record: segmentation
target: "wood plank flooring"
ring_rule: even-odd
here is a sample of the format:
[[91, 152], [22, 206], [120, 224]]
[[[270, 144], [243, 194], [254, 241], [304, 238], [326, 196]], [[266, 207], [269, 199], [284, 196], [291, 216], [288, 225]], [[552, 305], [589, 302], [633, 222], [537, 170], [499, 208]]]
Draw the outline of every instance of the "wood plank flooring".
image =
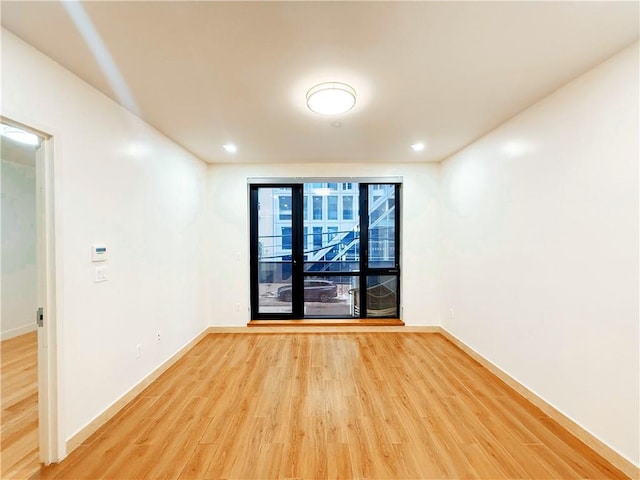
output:
[[37, 343], [37, 335], [33, 332], [0, 342], [1, 376], [1, 390], [0, 453], [0, 479], [22, 478], [28, 478], [39, 470], [38, 439]]
[[54, 479], [410, 479], [615, 479], [627, 478], [439, 334], [407, 333], [302, 333], [288, 334], [210, 334], [59, 465], [44, 468], [33, 478]]

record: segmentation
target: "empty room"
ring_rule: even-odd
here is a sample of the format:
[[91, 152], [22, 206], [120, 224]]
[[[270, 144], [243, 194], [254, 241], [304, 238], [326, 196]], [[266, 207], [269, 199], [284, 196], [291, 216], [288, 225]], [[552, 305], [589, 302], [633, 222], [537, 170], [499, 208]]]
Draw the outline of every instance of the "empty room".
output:
[[1, 1], [1, 357], [0, 479], [223, 479], [227, 480], [316, 479], [640, 479], [640, 111], [640, 1], [505, 2], [231, 1], [54, 1]]

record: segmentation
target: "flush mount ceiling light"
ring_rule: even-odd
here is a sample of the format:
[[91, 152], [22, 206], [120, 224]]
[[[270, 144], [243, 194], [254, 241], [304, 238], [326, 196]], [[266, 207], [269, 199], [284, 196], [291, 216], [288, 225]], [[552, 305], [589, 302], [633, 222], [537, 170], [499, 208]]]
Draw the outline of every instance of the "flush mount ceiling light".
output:
[[354, 107], [356, 100], [356, 92], [352, 87], [346, 84], [338, 82], [325, 82], [312, 87], [307, 93], [306, 98], [308, 108], [313, 112], [324, 115], [335, 115], [345, 113]]
[[415, 143], [411, 145], [411, 148], [412, 150], [417, 152], [422, 151], [425, 149], [425, 144], [423, 143]]
[[39, 145], [40, 141], [39, 137], [36, 135], [15, 127], [2, 124], [0, 127], [0, 134], [5, 137], [18, 142], [28, 145], [35, 146]]

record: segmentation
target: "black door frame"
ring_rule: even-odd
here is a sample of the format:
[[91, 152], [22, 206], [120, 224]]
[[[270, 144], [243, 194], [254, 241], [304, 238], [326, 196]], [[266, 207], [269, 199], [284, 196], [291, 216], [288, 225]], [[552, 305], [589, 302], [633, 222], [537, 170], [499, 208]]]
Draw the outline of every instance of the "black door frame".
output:
[[[396, 307], [397, 317], [391, 317], [395, 319], [400, 317], [400, 229], [400, 190], [401, 184], [397, 183], [374, 182], [370, 183], [360, 183], [360, 256], [360, 318], [367, 318], [367, 282], [368, 277], [382, 275], [396, 277]], [[394, 227], [394, 242], [395, 246], [394, 267], [383, 268], [377, 267], [373, 268], [369, 266], [369, 187], [372, 185], [380, 185], [394, 185], [395, 190], [394, 195], [395, 204]]]
[[[312, 272], [304, 272], [304, 223], [303, 216], [304, 194], [303, 189], [304, 183], [275, 183], [265, 183], [249, 184], [250, 232], [250, 303], [252, 320], [291, 320], [304, 318], [304, 278], [310, 276], [317, 276]], [[400, 195], [401, 183], [393, 182], [358, 182], [359, 190], [359, 222], [360, 234], [359, 251], [360, 265], [359, 272], [331, 272], [331, 276], [359, 276], [360, 304], [359, 318], [367, 318], [367, 279], [372, 276], [383, 275], [396, 277], [396, 317], [387, 317], [395, 319], [400, 317]], [[284, 188], [291, 189], [292, 205], [292, 308], [290, 313], [259, 313], [258, 209], [258, 192], [260, 188]], [[377, 184], [394, 185], [395, 191], [395, 206], [394, 227], [395, 255], [394, 266], [389, 268], [369, 268], [369, 210], [369, 186]], [[342, 183], [345, 179], [337, 178], [331, 180]], [[336, 318], [312, 316], [311, 318]]]
[[[303, 233], [302, 226], [302, 220], [303, 184], [287, 183], [274, 183], [270, 184], [250, 184], [250, 296], [251, 320], [289, 320], [303, 318], [303, 287], [302, 276], [303, 270], [302, 237]], [[290, 313], [259, 313], [259, 307], [258, 234], [258, 211], [257, 207], [259, 203], [258, 192], [262, 188], [284, 188], [291, 189], [292, 205], [292, 241], [292, 308]]]

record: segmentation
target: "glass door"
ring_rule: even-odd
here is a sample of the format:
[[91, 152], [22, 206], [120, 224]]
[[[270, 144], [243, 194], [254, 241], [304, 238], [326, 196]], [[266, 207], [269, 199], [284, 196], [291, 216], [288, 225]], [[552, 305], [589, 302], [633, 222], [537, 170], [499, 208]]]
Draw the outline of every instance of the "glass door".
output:
[[360, 277], [360, 225], [358, 212], [359, 192], [357, 183], [336, 182], [306, 183], [302, 186], [305, 200], [303, 207], [303, 255], [304, 299], [303, 311], [305, 318], [347, 318], [360, 317], [356, 308]]
[[250, 185], [251, 214], [251, 318], [255, 320], [268, 319], [336, 318], [399, 318], [399, 302], [399, 184], [339, 182], [324, 181], [319, 183]]
[[274, 185], [270, 186], [252, 186], [250, 191], [251, 209], [251, 301], [252, 317], [265, 319], [274, 318], [280, 319], [293, 318], [301, 318], [301, 310], [299, 298], [300, 256], [300, 236], [294, 220], [299, 216], [297, 203], [295, 199], [299, 195], [300, 187], [293, 185]]
[[376, 317], [399, 318], [399, 214], [399, 184], [369, 184], [362, 187], [361, 192], [362, 199], [361, 208], [368, 214], [360, 216], [363, 233], [363, 242], [365, 246], [363, 257], [363, 274], [361, 282], [365, 287], [366, 295], [361, 295], [360, 305], [363, 310], [362, 316], [367, 318]]

